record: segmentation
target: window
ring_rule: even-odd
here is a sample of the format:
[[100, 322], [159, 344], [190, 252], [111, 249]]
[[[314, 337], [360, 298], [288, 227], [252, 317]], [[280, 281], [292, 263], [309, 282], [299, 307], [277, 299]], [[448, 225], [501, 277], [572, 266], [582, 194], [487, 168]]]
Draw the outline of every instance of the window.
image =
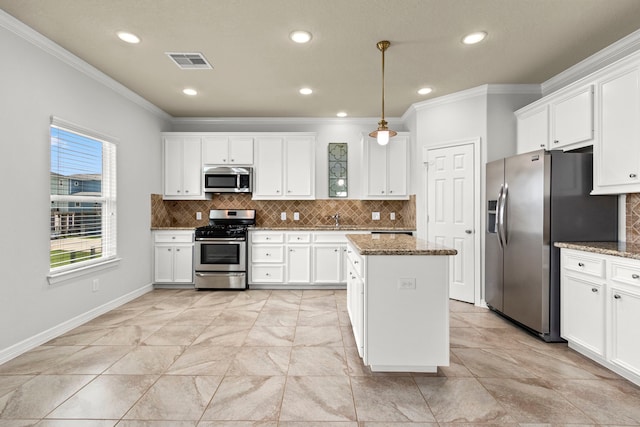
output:
[[53, 117], [51, 122], [50, 133], [51, 160], [50, 169], [50, 269], [52, 273], [71, 270], [116, 258], [116, 145], [112, 139]]

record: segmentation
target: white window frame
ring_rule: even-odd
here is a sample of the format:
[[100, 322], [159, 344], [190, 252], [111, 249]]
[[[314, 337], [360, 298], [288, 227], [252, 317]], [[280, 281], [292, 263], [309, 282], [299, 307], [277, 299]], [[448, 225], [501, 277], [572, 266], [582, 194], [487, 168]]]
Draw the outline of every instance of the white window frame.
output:
[[[100, 203], [102, 207], [101, 229], [102, 243], [101, 256], [91, 259], [57, 267], [50, 268], [48, 280], [51, 285], [114, 266], [120, 261], [117, 255], [117, 187], [116, 167], [117, 139], [52, 116], [49, 131], [49, 147], [54, 143], [51, 131], [56, 128], [98, 141], [102, 144], [102, 179], [100, 195], [50, 195], [50, 202]], [[52, 233], [48, 242], [52, 242]]]

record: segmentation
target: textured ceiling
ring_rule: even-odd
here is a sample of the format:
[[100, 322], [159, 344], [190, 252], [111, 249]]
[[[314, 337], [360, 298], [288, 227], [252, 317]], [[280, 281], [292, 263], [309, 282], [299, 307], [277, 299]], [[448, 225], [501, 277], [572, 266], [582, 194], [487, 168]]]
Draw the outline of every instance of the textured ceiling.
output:
[[[346, 111], [350, 117], [375, 117], [380, 116], [381, 58], [375, 42], [385, 39], [392, 41], [386, 56], [386, 117], [400, 117], [413, 103], [490, 83], [540, 83], [640, 28], [640, 0], [132, 0], [0, 0], [1, 8], [173, 116], [178, 117], [334, 117], [338, 111]], [[201, 52], [215, 66], [213, 70], [179, 70], [164, 52]], [[480, 45], [466, 46], [459, 41], [468, 32], [486, 30], [490, 36]], [[306, 29], [314, 34], [308, 45], [296, 45], [287, 36], [294, 29]], [[127, 45], [114, 36], [119, 29], [136, 33], [143, 41], [137, 45]], [[435, 88], [432, 94], [422, 97], [415, 92], [424, 85]], [[199, 90], [197, 97], [188, 97], [180, 93], [185, 86]], [[297, 89], [307, 85], [316, 91], [310, 96], [301, 96]]]

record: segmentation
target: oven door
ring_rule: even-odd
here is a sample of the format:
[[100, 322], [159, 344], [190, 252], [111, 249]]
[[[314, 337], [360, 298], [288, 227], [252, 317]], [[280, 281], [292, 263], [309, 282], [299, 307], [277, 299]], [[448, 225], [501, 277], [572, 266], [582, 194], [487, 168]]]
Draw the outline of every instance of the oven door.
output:
[[246, 272], [247, 243], [246, 240], [226, 239], [211, 239], [209, 240], [196, 240], [195, 245], [196, 252], [194, 268], [196, 272], [209, 272], [213, 271], [222, 272]]

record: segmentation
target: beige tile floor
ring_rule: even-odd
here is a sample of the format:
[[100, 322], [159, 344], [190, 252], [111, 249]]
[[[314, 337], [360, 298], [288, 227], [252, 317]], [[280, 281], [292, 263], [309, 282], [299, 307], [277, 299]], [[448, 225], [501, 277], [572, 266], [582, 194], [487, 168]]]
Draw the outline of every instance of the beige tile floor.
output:
[[0, 427], [15, 426], [161, 426], [358, 427], [476, 425], [640, 425], [640, 389], [561, 344], [546, 344], [516, 328], [489, 311], [459, 302], [451, 301], [451, 366], [441, 368], [437, 375], [417, 374], [372, 374], [358, 359], [349, 325], [345, 291], [287, 291], [201, 292], [181, 290], [155, 290], [74, 330], [0, 366]]

